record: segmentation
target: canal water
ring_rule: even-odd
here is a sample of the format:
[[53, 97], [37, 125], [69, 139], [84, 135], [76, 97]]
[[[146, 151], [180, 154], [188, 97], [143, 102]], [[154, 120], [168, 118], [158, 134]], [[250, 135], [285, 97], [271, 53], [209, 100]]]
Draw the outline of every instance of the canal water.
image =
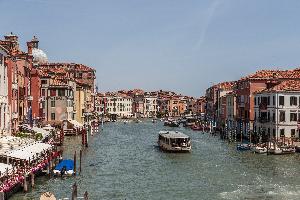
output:
[[[13, 196], [12, 199], [38, 199], [42, 192], [49, 191], [55, 194], [58, 199], [71, 196], [72, 184], [77, 181], [78, 187], [78, 196], [83, 196], [84, 192], [88, 191], [90, 199], [101, 200], [141, 200], [145, 199], [156, 200], [178, 200], [187, 199], [191, 200], [206, 199], [210, 200], [217, 199], [300, 199], [300, 154], [278, 156], [268, 155], [255, 155], [249, 152], [237, 152], [234, 145], [213, 136], [181, 127], [171, 129], [181, 131], [192, 138], [192, 152], [185, 154], [164, 153], [157, 148], [157, 141], [158, 131], [167, 128], [160, 122], [154, 124], [150, 121], [145, 121], [141, 123], [132, 123], [124, 124], [120, 122], [105, 124], [102, 133], [89, 137], [89, 147], [83, 153], [82, 173], [76, 177], [66, 178], [54, 178], [40, 177], [36, 179], [36, 187], [26, 194], [21, 192]], [[80, 150], [81, 136], [77, 137], [69, 137], [65, 139], [64, 158], [73, 158], [74, 152]]]

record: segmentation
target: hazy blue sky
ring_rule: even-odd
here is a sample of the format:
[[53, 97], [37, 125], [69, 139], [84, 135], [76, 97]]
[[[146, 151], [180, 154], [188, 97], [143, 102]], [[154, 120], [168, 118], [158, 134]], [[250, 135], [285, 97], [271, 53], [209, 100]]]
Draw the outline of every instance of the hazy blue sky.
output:
[[24, 49], [26, 41], [31, 39], [34, 34], [40, 39], [40, 48], [46, 52], [50, 61], [83, 63], [94, 67], [97, 71], [97, 81], [101, 91], [131, 88], [142, 88], [147, 90], [164, 89], [174, 90], [184, 94], [196, 96], [203, 95], [206, 88], [214, 83], [229, 80], [235, 80], [258, 69], [269, 68], [293, 68], [300, 65], [300, 1], [296, 0], [185, 0], [41, 0], [0, 0], [0, 34], [4, 35], [12, 31], [20, 36], [20, 40]]

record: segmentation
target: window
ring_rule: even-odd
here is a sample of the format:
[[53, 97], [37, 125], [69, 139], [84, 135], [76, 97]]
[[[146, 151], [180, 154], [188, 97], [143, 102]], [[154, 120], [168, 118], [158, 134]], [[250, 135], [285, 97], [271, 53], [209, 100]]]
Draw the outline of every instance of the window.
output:
[[55, 100], [51, 100], [51, 107], [55, 107]]
[[280, 129], [280, 137], [285, 137], [285, 130], [284, 129]]
[[279, 111], [280, 113], [279, 114], [279, 118], [280, 122], [284, 122], [285, 120], [285, 111]]
[[254, 105], [257, 105], [257, 100], [255, 96], [254, 99]]
[[297, 121], [297, 113], [290, 113], [290, 121], [293, 122]]
[[293, 137], [294, 138], [296, 134], [294, 133], [296, 133], [295, 129], [291, 129], [291, 137]]
[[244, 95], [241, 95], [240, 100], [241, 103], [244, 103]]
[[275, 96], [273, 96], [273, 104], [275, 107], [276, 101]]
[[55, 89], [51, 89], [50, 92], [50, 96], [56, 96], [56, 90]]
[[45, 96], [45, 89], [42, 89], [42, 96]]
[[267, 105], [270, 105], [270, 96], [268, 96], [267, 99]]
[[47, 84], [47, 80], [41, 80], [41, 84]]
[[3, 54], [0, 54], [0, 65], [4, 64], [3, 63]]
[[291, 96], [290, 99], [290, 106], [297, 106], [297, 97], [293, 96]]
[[273, 138], [277, 137], [276, 136], [276, 131], [277, 130], [273, 129]]
[[284, 96], [279, 96], [279, 105], [284, 106]]
[[65, 90], [63, 89], [59, 89], [58, 92], [58, 96], [65, 96]]
[[55, 113], [51, 113], [51, 120], [55, 120]]

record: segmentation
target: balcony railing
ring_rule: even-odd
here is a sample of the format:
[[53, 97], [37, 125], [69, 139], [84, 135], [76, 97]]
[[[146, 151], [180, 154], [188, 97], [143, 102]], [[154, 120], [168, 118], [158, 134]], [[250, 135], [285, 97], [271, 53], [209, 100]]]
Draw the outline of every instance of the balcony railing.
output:
[[245, 103], [243, 102], [239, 102], [238, 105], [240, 107], [245, 107]]
[[33, 96], [27, 96], [27, 100], [29, 101], [33, 101]]
[[259, 106], [260, 111], [266, 111], [268, 106], [267, 105], [266, 103], [261, 103]]
[[12, 90], [18, 90], [18, 84], [16, 83], [12, 83]]
[[12, 119], [18, 119], [18, 113], [12, 113]]

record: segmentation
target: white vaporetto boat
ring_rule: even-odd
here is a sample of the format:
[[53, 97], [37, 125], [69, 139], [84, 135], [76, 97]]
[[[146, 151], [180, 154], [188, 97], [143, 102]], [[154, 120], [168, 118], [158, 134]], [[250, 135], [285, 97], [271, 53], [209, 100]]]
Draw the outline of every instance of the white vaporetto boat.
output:
[[176, 152], [190, 152], [191, 150], [191, 144], [190, 137], [180, 132], [174, 131], [160, 131], [159, 133], [158, 144], [161, 149], [165, 151]]

